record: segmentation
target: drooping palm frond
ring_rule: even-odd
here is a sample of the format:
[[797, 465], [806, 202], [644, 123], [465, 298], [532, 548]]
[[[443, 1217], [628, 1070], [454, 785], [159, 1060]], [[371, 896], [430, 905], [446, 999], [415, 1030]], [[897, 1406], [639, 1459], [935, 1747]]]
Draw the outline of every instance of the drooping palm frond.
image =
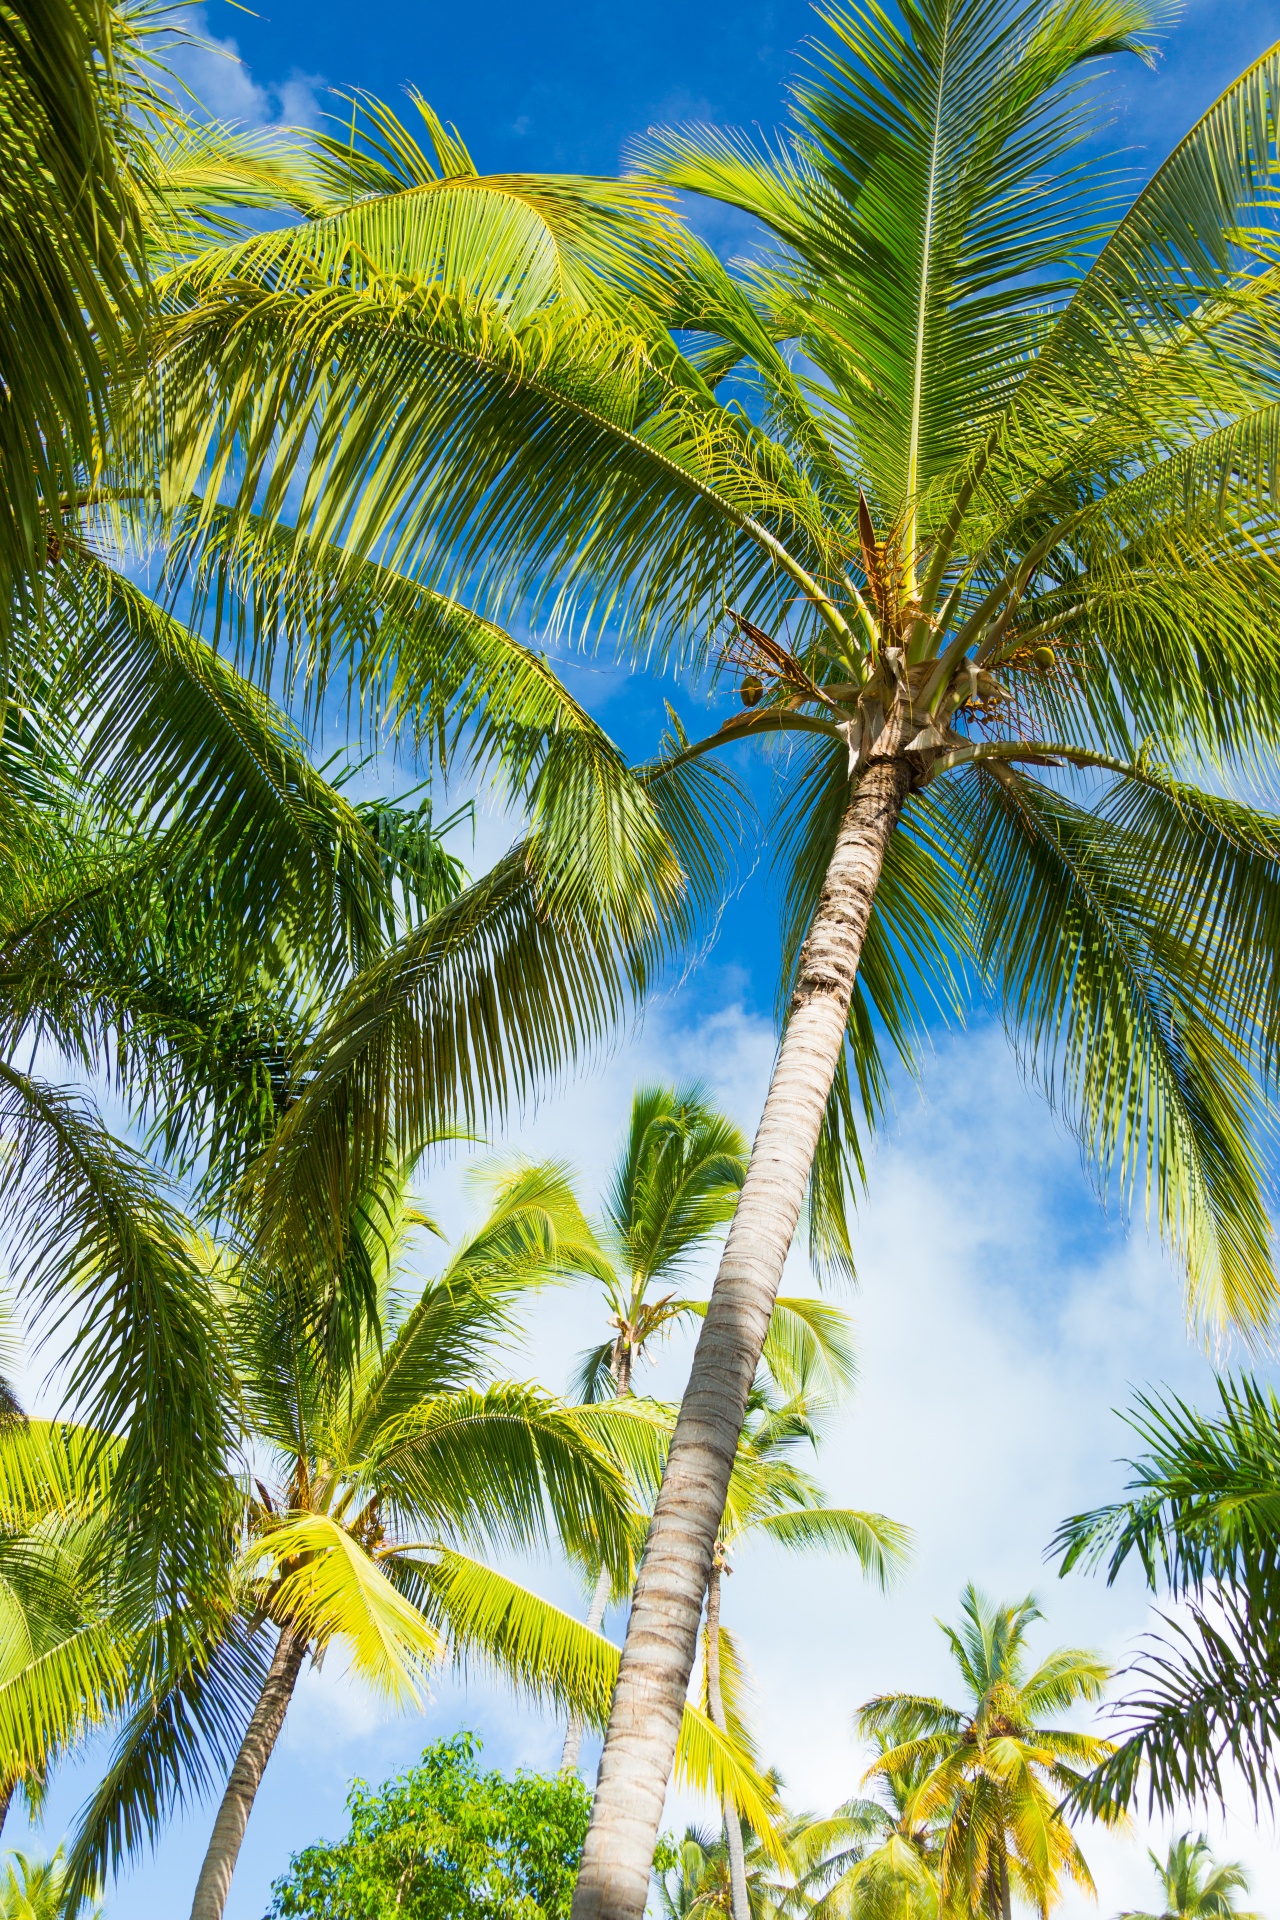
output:
[[714, 894], [719, 868], [713, 818], [720, 798], [716, 786], [687, 785], [678, 775], [633, 776], [607, 755], [580, 776], [572, 759], [548, 774], [532, 834], [480, 881], [401, 939], [344, 994], [297, 1066], [302, 1089], [250, 1183], [262, 1244], [285, 1254], [299, 1247], [315, 1271], [335, 1256], [348, 1200], [393, 1153], [411, 1157], [444, 1128], [492, 1119], [597, 1043], [626, 1006], [641, 996], [664, 955]]
[[154, 1171], [108, 1132], [85, 1102], [0, 1064], [0, 1108], [9, 1145], [0, 1173], [9, 1207], [17, 1278], [37, 1311], [68, 1332], [66, 1394], [99, 1436], [120, 1435], [112, 1497], [136, 1544], [169, 1589], [196, 1580], [207, 1545], [226, 1517], [221, 1465], [234, 1439], [236, 1399], [209, 1296], [184, 1223]]
[[[414, 1571], [422, 1584], [424, 1606], [434, 1606], [465, 1662], [486, 1662], [534, 1696], [574, 1713], [597, 1727], [605, 1724], [617, 1670], [618, 1650], [611, 1642], [511, 1580], [456, 1553], [441, 1552]], [[678, 1775], [692, 1785], [712, 1790], [720, 1800], [727, 1791], [767, 1844], [776, 1826], [773, 1794], [724, 1734], [693, 1706], [686, 1706], [677, 1759]]]
[[16, 607], [37, 605], [57, 501], [79, 488], [106, 419], [111, 371], [140, 315], [139, 271], [144, 261], [140, 199], [131, 171], [127, 122], [133, 35], [128, 15], [102, 0], [14, 0], [0, 23], [0, 113], [7, 130], [6, 190], [0, 220], [0, 259], [4, 260], [0, 360], [0, 383], [7, 397], [0, 426], [0, 627], [6, 633]]

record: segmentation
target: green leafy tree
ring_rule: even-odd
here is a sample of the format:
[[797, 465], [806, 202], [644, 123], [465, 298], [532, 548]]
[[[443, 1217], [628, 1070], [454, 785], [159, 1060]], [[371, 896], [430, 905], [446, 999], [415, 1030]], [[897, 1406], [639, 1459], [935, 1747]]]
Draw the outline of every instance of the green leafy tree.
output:
[[1260, 1916], [1246, 1913], [1237, 1905], [1236, 1894], [1249, 1892], [1249, 1875], [1240, 1863], [1217, 1863], [1205, 1836], [1186, 1832], [1173, 1839], [1164, 1860], [1151, 1851], [1148, 1856], [1159, 1880], [1164, 1902], [1160, 1915], [1127, 1911], [1119, 1920], [1233, 1920], [1260, 1920]]
[[940, 1907], [1010, 1920], [1015, 1897], [1044, 1917], [1059, 1900], [1064, 1878], [1092, 1891], [1090, 1872], [1061, 1807], [1064, 1798], [1109, 1751], [1108, 1743], [1089, 1734], [1046, 1723], [1046, 1716], [1101, 1697], [1110, 1671], [1098, 1655], [1078, 1648], [1057, 1648], [1028, 1671], [1027, 1628], [1042, 1617], [1032, 1599], [996, 1607], [969, 1585], [962, 1597], [962, 1624], [942, 1627], [968, 1696], [961, 1707], [937, 1699], [900, 1693], [873, 1698], [859, 1710], [859, 1728], [882, 1743], [869, 1775], [913, 1781], [902, 1811], [913, 1829], [946, 1822], [938, 1867]]
[[1244, 1781], [1256, 1802], [1271, 1800], [1280, 1729], [1280, 1406], [1274, 1390], [1246, 1376], [1217, 1381], [1218, 1405], [1210, 1411], [1194, 1408], [1174, 1396], [1140, 1396], [1125, 1419], [1141, 1445], [1123, 1499], [1065, 1521], [1054, 1544], [1063, 1567], [1105, 1565], [1110, 1582], [1135, 1555], [1153, 1591], [1162, 1584], [1186, 1606], [1149, 1637], [1146, 1649], [1125, 1670], [1116, 1749], [1074, 1796], [1082, 1808], [1100, 1813], [1132, 1805], [1145, 1790], [1148, 1803], [1169, 1812], [1187, 1800], [1225, 1799], [1227, 1769]]
[[[1076, 1130], [1104, 1188], [1139, 1197], [1187, 1272], [1193, 1314], [1209, 1324], [1264, 1325], [1276, 1301], [1259, 1141], [1274, 1064], [1278, 826], [1221, 789], [1280, 739], [1275, 498], [1275, 216], [1269, 181], [1280, 55], [1266, 54], [1205, 114], [1117, 221], [1108, 162], [1082, 154], [1098, 61], [1148, 49], [1154, 11], [1139, 0], [1042, 0], [1030, 7], [914, 0], [893, 17], [868, 6], [832, 8], [786, 132], [771, 144], [712, 129], [651, 137], [634, 183], [483, 179], [460, 140], [424, 110], [428, 145], [384, 109], [320, 151], [330, 198], [324, 215], [192, 264], [152, 383], [189, 469], [243, 480], [240, 510], [203, 512], [191, 563], [214, 580], [259, 582], [256, 628], [308, 637], [310, 617], [377, 682], [399, 654], [367, 637], [375, 605], [393, 633], [431, 633], [427, 713], [445, 712], [476, 656], [478, 618], [612, 623], [635, 646], [726, 669], [744, 706], [709, 738], [679, 743], [672, 769], [787, 740], [768, 862], [785, 896], [784, 1035], [671, 1452], [635, 1599], [579, 1887], [577, 1920], [639, 1920], [736, 1446], [780, 1278], [807, 1192], [814, 1245], [847, 1260], [846, 1196], [858, 1163], [857, 1129], [884, 1093], [883, 1043], [909, 1053], [932, 1005], [971, 979], [1000, 1005], [1028, 1068]], [[752, 216], [771, 242], [758, 263], [729, 272], [654, 202], [670, 190], [707, 194]], [[394, 1087], [390, 1073], [352, 1052], [328, 1086]], [[441, 559], [471, 593], [467, 616], [436, 595]]]
[[273, 1886], [270, 1920], [400, 1920], [566, 1920], [589, 1810], [589, 1792], [576, 1776], [544, 1776], [522, 1770], [512, 1778], [478, 1767], [479, 1739], [461, 1732], [426, 1749], [420, 1763], [374, 1793], [358, 1782], [348, 1797], [350, 1829], [343, 1841], [313, 1845], [294, 1856], [288, 1873]]

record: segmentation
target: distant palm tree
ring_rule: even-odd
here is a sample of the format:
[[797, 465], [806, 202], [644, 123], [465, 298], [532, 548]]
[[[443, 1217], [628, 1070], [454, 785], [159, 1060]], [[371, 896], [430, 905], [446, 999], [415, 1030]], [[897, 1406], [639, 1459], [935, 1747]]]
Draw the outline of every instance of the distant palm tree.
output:
[[[912, 1769], [893, 1766], [873, 1775], [870, 1795], [851, 1799], [829, 1816], [809, 1819], [793, 1834], [792, 1849], [797, 1865], [798, 1894], [814, 1920], [937, 1920], [939, 1909], [939, 1872], [948, 1823], [945, 1811], [926, 1818], [916, 1810], [915, 1799], [925, 1771], [919, 1762]], [[883, 1737], [879, 1742], [882, 1754], [888, 1750]]]
[[[0, 1920], [63, 1920], [67, 1901], [67, 1871], [63, 1861], [63, 1851], [60, 1846], [50, 1858], [42, 1859], [16, 1850], [11, 1854], [0, 1884]], [[77, 1907], [77, 1920], [100, 1920], [102, 1905], [91, 1896]]]
[[[603, 1292], [613, 1334], [584, 1355], [577, 1383], [581, 1398], [592, 1403], [632, 1392], [634, 1370], [655, 1340], [706, 1312], [706, 1301], [687, 1292], [693, 1259], [731, 1220], [746, 1167], [747, 1145], [738, 1129], [711, 1105], [703, 1088], [691, 1083], [683, 1086], [643, 1085], [634, 1092], [626, 1138], [607, 1187], [602, 1210], [602, 1259], [590, 1275]], [[797, 1296], [777, 1300], [764, 1363], [793, 1384], [799, 1367], [822, 1367], [833, 1385], [852, 1381], [852, 1360], [843, 1315], [827, 1303]], [[600, 1569], [586, 1622], [598, 1630], [612, 1593], [608, 1571]], [[561, 1762], [564, 1770], [576, 1768], [581, 1739], [581, 1723], [570, 1721]]]
[[1010, 1920], [1015, 1896], [1044, 1916], [1056, 1903], [1065, 1877], [1092, 1891], [1090, 1871], [1060, 1808], [1064, 1796], [1080, 1784], [1081, 1769], [1094, 1766], [1111, 1751], [1108, 1743], [1088, 1734], [1045, 1723], [1045, 1716], [1100, 1697], [1110, 1673], [1101, 1656], [1078, 1648], [1058, 1648], [1027, 1672], [1026, 1629], [1042, 1616], [1033, 1599], [996, 1607], [970, 1584], [962, 1594], [960, 1627], [942, 1626], [968, 1694], [964, 1706], [951, 1706], [936, 1698], [900, 1693], [875, 1697], [859, 1710], [859, 1729], [882, 1740], [882, 1751], [867, 1774], [919, 1776], [904, 1808], [912, 1824], [946, 1819], [939, 1871], [941, 1903], [998, 1920]]
[[1159, 1915], [1131, 1909], [1118, 1916], [1118, 1920], [1263, 1920], [1261, 1915], [1241, 1909], [1236, 1903], [1235, 1894], [1249, 1892], [1248, 1873], [1240, 1863], [1216, 1863], [1206, 1836], [1185, 1832], [1171, 1842], [1164, 1862], [1151, 1850], [1148, 1856], [1161, 1884], [1165, 1903]]

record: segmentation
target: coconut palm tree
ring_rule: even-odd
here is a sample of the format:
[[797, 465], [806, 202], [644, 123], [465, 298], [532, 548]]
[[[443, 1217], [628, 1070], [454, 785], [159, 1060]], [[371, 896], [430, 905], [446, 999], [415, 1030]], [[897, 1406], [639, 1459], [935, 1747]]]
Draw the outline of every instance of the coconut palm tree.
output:
[[[220, 1920], [249, 1815], [304, 1663], [336, 1649], [375, 1692], [400, 1705], [420, 1704], [427, 1674], [448, 1648], [487, 1663], [528, 1691], [603, 1720], [600, 1699], [616, 1670], [616, 1651], [476, 1555], [559, 1540], [572, 1553], [603, 1549], [613, 1569], [632, 1565], [634, 1533], [627, 1483], [611, 1440], [628, 1421], [626, 1408], [573, 1409], [534, 1386], [497, 1377], [494, 1364], [513, 1337], [521, 1297], [593, 1255], [594, 1241], [560, 1169], [528, 1166], [505, 1175], [486, 1220], [458, 1246], [439, 1278], [410, 1292], [400, 1257], [407, 1232], [426, 1223], [392, 1174], [368, 1198], [353, 1231], [374, 1307], [339, 1300], [326, 1318], [286, 1280], [210, 1243], [205, 1254], [214, 1313], [206, 1336], [224, 1341], [244, 1428], [220, 1489], [226, 1520], [222, 1556], [180, 1620], [135, 1625], [126, 1711], [112, 1759], [87, 1808], [68, 1861], [72, 1902], [162, 1828], [169, 1814], [226, 1769], [226, 1783], [194, 1894], [192, 1920]], [[692, 1714], [685, 1760], [708, 1781], [738, 1779], [758, 1810], [761, 1792], [749, 1768], [735, 1768], [732, 1746]]]
[[1045, 1915], [1059, 1899], [1063, 1877], [1092, 1890], [1090, 1871], [1060, 1807], [1065, 1794], [1079, 1786], [1081, 1774], [1111, 1751], [1108, 1743], [1088, 1734], [1045, 1724], [1044, 1716], [1102, 1696], [1110, 1671], [1098, 1655], [1078, 1648], [1057, 1648], [1028, 1672], [1027, 1628], [1042, 1617], [1033, 1599], [996, 1607], [970, 1584], [962, 1595], [960, 1627], [942, 1626], [968, 1694], [963, 1707], [908, 1693], [877, 1696], [859, 1709], [859, 1729], [883, 1742], [868, 1775], [920, 1775], [906, 1805], [913, 1823], [946, 1820], [938, 1872], [941, 1905], [1010, 1920], [1015, 1896]]
[[1166, 1620], [1124, 1672], [1124, 1696], [1115, 1709], [1121, 1721], [1116, 1749], [1074, 1796], [1081, 1808], [1099, 1812], [1132, 1806], [1144, 1786], [1151, 1802], [1168, 1812], [1187, 1800], [1214, 1798], [1225, 1805], [1226, 1774], [1244, 1780], [1255, 1800], [1270, 1798], [1280, 1741], [1280, 1582], [1276, 1575], [1280, 1545], [1280, 1402], [1273, 1389], [1247, 1376], [1217, 1380], [1217, 1407], [1196, 1409], [1172, 1395], [1140, 1396], [1124, 1419], [1140, 1443], [1124, 1498], [1065, 1521], [1054, 1543], [1063, 1567], [1105, 1565], [1109, 1583], [1135, 1555], [1153, 1591], [1161, 1584], [1186, 1605]]
[[1236, 1902], [1235, 1894], [1249, 1892], [1248, 1874], [1240, 1863], [1217, 1863], [1205, 1836], [1186, 1833], [1174, 1838], [1163, 1861], [1151, 1850], [1148, 1855], [1160, 1883], [1165, 1905], [1159, 1915], [1127, 1911], [1119, 1920], [1231, 1920], [1231, 1916], [1239, 1916], [1239, 1920], [1260, 1920], [1260, 1915], [1246, 1915]]
[[[800, 1910], [822, 1920], [937, 1920], [940, 1894], [938, 1876], [947, 1829], [947, 1810], [924, 1819], [914, 1802], [926, 1768], [919, 1761], [907, 1769], [895, 1763], [871, 1777], [869, 1795], [852, 1798], [829, 1816], [806, 1820], [794, 1833], [793, 1843]], [[892, 1749], [882, 1735], [875, 1740], [882, 1756]]]
[[[604, 1197], [602, 1229], [603, 1267], [592, 1277], [610, 1311], [611, 1336], [583, 1356], [576, 1388], [587, 1403], [632, 1392], [633, 1373], [654, 1340], [705, 1313], [705, 1300], [686, 1293], [690, 1262], [731, 1219], [746, 1164], [746, 1145], [737, 1129], [710, 1105], [701, 1087], [645, 1085], [634, 1093], [627, 1135]], [[825, 1302], [799, 1297], [777, 1301], [763, 1365], [794, 1394], [822, 1373], [834, 1387], [851, 1385], [854, 1365], [843, 1314]], [[599, 1629], [612, 1594], [608, 1569], [600, 1568], [586, 1623]], [[581, 1723], [569, 1722], [561, 1768], [575, 1769], [581, 1742]]]
[[[1256, 1137], [1273, 1063], [1278, 826], [1195, 770], [1246, 766], [1280, 739], [1274, 453], [1276, 337], [1269, 135], [1280, 57], [1268, 53], [1199, 121], [1117, 221], [1106, 162], [1081, 156], [1097, 62], [1147, 47], [1153, 12], [1138, 0], [914, 1], [891, 20], [869, 5], [830, 9], [787, 130], [773, 145], [706, 128], [651, 137], [635, 183], [484, 179], [457, 136], [427, 114], [430, 150], [384, 108], [321, 153], [330, 202], [323, 216], [197, 260], [183, 278], [152, 391], [193, 470], [244, 481], [239, 510], [204, 509], [187, 550], [202, 579], [258, 585], [254, 629], [362, 663], [375, 688], [392, 680], [402, 634], [417, 633], [413, 694], [444, 725], [471, 641], [441, 582], [467, 582], [473, 618], [589, 622], [736, 680], [743, 708], [705, 739], [677, 741], [673, 766], [786, 740], [769, 862], [785, 894], [785, 1030], [650, 1532], [579, 1881], [576, 1920], [639, 1920], [723, 1502], [773, 1302], [807, 1192], [815, 1240], [839, 1258], [860, 1113], [878, 1110], [884, 1036], [907, 1052], [931, 1006], [970, 980], [999, 1000], [1026, 1064], [1076, 1129], [1104, 1188], [1147, 1191], [1152, 1218], [1185, 1267], [1196, 1318], [1260, 1325], [1276, 1297]], [[703, 193], [748, 212], [769, 236], [764, 257], [730, 272], [654, 203], [670, 191]], [[337, 1157], [345, 1087], [395, 1105], [394, 1062], [356, 1047], [337, 1062], [309, 1116]], [[282, 1161], [266, 1174], [283, 1207], [292, 1176]]]

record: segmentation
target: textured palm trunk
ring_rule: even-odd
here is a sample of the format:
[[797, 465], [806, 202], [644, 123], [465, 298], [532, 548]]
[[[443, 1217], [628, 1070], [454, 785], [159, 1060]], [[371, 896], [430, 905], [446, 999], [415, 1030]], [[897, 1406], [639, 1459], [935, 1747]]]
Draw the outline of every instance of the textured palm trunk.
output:
[[[577, 1771], [584, 1728], [582, 1720], [577, 1715], [569, 1717], [560, 1766], [561, 1774], [569, 1775]], [[586, 1619], [587, 1627], [598, 1632], [602, 1626], [608, 1602], [611, 1582], [607, 1568], [601, 1568]]]
[[[620, 1331], [610, 1366], [613, 1378], [615, 1399], [630, 1392], [631, 1372], [631, 1352], [625, 1335]], [[577, 1772], [584, 1727], [582, 1719], [572, 1714], [568, 1722], [559, 1771], [563, 1776]], [[607, 1608], [611, 1582], [607, 1569], [601, 1567], [585, 1623], [593, 1631], [600, 1631]]]
[[[723, 1701], [720, 1661], [720, 1612], [723, 1571], [718, 1553], [714, 1558], [708, 1581], [706, 1601], [706, 1667], [708, 1708], [713, 1724], [722, 1731], [728, 1731]], [[726, 1795], [721, 1804], [730, 1872], [730, 1885], [733, 1920], [751, 1920], [741, 1825], [736, 1806], [731, 1797]]]
[[190, 1920], [221, 1920], [253, 1802], [282, 1726], [306, 1651], [306, 1641], [282, 1629], [260, 1697], [252, 1714], [220, 1806], [193, 1899]]
[[872, 760], [851, 795], [799, 963], [796, 985], [747, 1173], [694, 1356], [637, 1583], [572, 1911], [572, 1920], [643, 1920], [652, 1860], [696, 1646], [707, 1582], [746, 1404], [805, 1193], [826, 1101], [839, 1060], [856, 973], [885, 853], [911, 784], [911, 769], [902, 759]]

